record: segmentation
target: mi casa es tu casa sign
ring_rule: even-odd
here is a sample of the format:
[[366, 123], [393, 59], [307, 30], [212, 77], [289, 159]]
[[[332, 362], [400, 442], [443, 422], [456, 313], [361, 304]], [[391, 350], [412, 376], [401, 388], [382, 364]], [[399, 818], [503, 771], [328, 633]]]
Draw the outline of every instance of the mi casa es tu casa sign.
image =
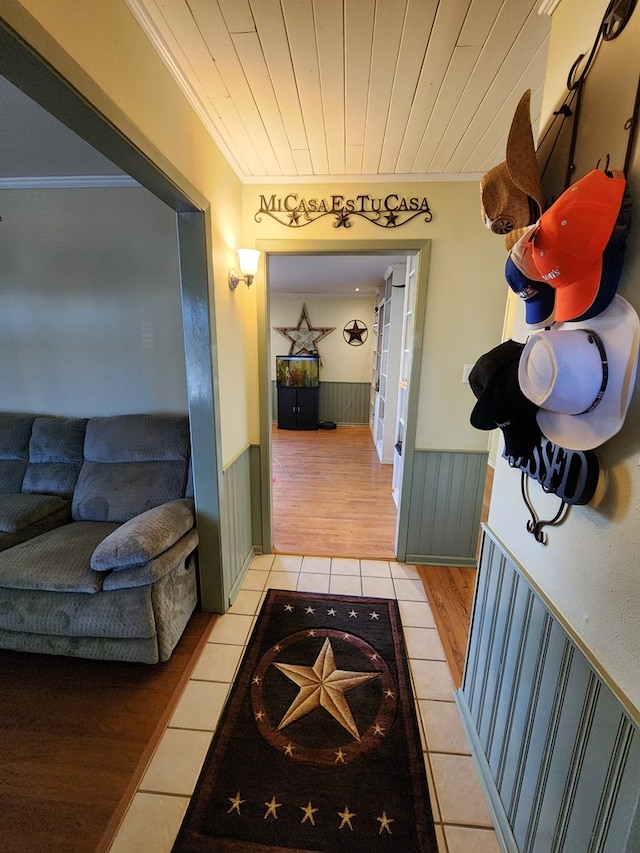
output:
[[367, 194], [360, 194], [352, 197], [336, 194], [321, 198], [306, 198], [293, 193], [281, 196], [274, 194], [270, 196], [260, 195], [260, 205], [254, 217], [256, 222], [262, 222], [262, 215], [268, 215], [283, 225], [293, 228], [303, 227], [325, 216], [333, 217], [333, 226], [349, 228], [353, 225], [352, 217], [361, 217], [381, 228], [396, 228], [419, 216], [423, 216], [426, 223], [432, 221], [432, 214], [426, 197], [406, 197], [393, 193], [382, 196], [374, 196]]

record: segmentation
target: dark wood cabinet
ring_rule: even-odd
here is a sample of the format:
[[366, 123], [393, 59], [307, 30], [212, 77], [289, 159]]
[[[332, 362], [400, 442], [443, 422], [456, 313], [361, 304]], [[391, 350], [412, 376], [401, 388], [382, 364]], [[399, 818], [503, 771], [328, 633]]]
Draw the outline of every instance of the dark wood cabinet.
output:
[[298, 388], [284, 387], [278, 387], [278, 429], [285, 429], [308, 430], [318, 429], [319, 399], [319, 387]]

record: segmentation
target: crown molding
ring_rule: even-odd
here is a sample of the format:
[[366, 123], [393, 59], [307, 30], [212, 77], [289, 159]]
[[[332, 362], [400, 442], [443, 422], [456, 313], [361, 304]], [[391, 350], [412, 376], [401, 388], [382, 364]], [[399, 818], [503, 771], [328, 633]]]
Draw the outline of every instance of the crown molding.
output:
[[137, 187], [141, 185], [132, 178], [126, 175], [116, 176], [58, 176], [14, 177], [0, 178], [0, 189], [49, 189], [88, 188], [131, 187]]
[[552, 16], [555, 10], [561, 1], [562, 0], [542, 0], [542, 1], [538, 9], [538, 14], [543, 15]]

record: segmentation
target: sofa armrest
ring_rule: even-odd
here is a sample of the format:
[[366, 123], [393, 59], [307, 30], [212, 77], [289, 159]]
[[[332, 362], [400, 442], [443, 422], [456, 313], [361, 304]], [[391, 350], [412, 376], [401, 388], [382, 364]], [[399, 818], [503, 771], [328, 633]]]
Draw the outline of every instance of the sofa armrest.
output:
[[173, 545], [194, 526], [195, 521], [193, 499], [178, 499], [158, 506], [138, 515], [121, 525], [104, 539], [95, 549], [91, 558], [91, 568], [96, 571], [104, 571], [117, 570], [147, 563], [160, 555]]

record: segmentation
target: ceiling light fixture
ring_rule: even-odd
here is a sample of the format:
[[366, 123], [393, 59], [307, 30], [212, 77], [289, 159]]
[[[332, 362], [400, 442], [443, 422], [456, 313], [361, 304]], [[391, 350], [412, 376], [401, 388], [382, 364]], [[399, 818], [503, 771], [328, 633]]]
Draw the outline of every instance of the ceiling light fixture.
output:
[[231, 290], [235, 290], [240, 281], [244, 281], [248, 287], [250, 287], [256, 274], [260, 255], [260, 250], [242, 248], [237, 250], [240, 270], [240, 276], [237, 272], [234, 267], [230, 267], [228, 281]]

